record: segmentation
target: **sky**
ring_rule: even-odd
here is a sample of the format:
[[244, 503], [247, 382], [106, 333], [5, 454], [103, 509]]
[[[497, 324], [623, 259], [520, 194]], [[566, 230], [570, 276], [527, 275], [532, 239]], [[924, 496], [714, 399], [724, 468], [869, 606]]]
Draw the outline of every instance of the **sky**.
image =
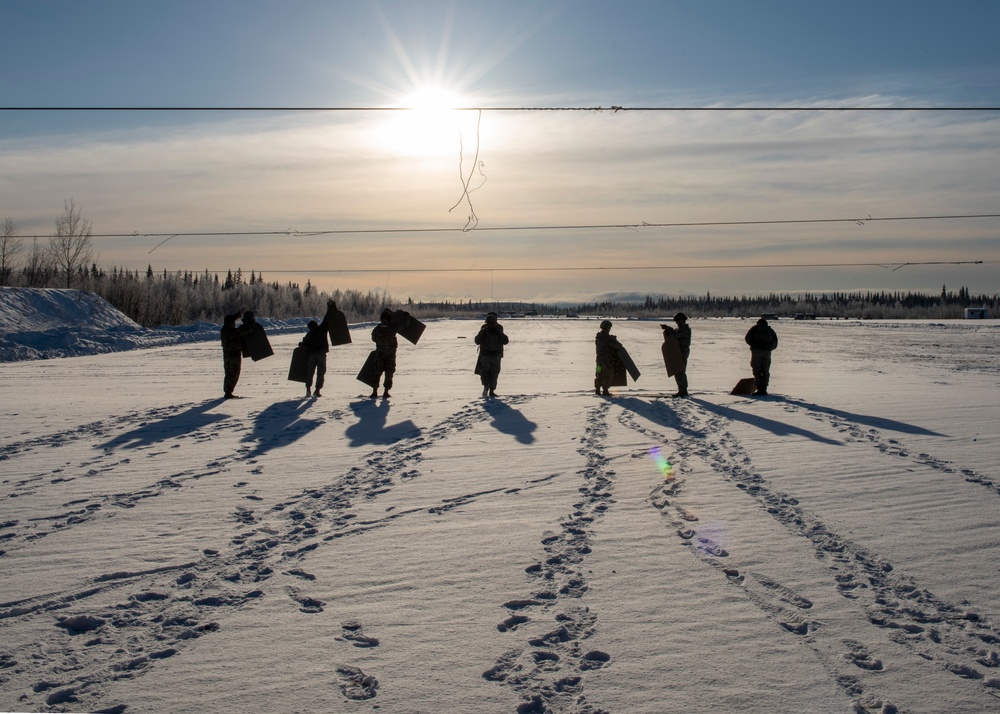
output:
[[[157, 3], [6, 0], [0, 4], [0, 64], [0, 219], [13, 218], [23, 236], [49, 236], [69, 198], [91, 222], [100, 263], [137, 269], [262, 272], [267, 280], [310, 282], [323, 289], [386, 290], [396, 298], [567, 301], [630, 296], [855, 290], [1000, 291], [1000, 218], [909, 219], [1000, 214], [1000, 111], [833, 111], [829, 108], [1000, 108], [1000, 5], [990, 0], [806, 3], [789, 0], [468, 2], [363, 0], [268, 2], [255, 0]], [[69, 107], [123, 108], [118, 111], [57, 110]]]

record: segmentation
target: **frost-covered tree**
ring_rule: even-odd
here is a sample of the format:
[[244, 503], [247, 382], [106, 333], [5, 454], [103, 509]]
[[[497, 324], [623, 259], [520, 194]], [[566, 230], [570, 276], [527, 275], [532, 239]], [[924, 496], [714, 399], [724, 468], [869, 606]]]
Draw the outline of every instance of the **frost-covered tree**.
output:
[[10, 281], [11, 276], [16, 267], [17, 259], [23, 248], [23, 240], [18, 235], [18, 226], [13, 218], [7, 217], [0, 224], [0, 285], [7, 285]]
[[91, 241], [92, 227], [91, 222], [83, 217], [81, 209], [76, 206], [73, 199], [64, 201], [64, 212], [56, 221], [56, 234], [50, 238], [49, 250], [54, 268], [63, 274], [66, 288], [71, 288], [74, 280], [87, 265], [95, 260]]
[[27, 253], [22, 271], [25, 284], [29, 287], [47, 287], [54, 274], [52, 259], [48, 250], [38, 244], [36, 237]]

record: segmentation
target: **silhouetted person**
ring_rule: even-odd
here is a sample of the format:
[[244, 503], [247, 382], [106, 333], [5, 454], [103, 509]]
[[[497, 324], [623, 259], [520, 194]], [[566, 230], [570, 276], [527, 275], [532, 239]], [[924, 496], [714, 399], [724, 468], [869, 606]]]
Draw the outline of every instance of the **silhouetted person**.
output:
[[393, 312], [388, 309], [384, 309], [380, 317], [380, 323], [372, 330], [371, 338], [375, 345], [376, 358], [375, 362], [376, 384], [371, 395], [374, 400], [378, 395], [378, 382], [384, 373], [384, 387], [383, 398], [390, 398], [389, 390], [393, 387], [393, 377], [396, 366], [396, 353], [398, 345], [396, 330], [392, 327], [391, 322]]
[[760, 318], [754, 326], [746, 333], [745, 340], [750, 347], [751, 353], [751, 365], [756, 387], [753, 395], [765, 397], [768, 393], [769, 377], [771, 362], [771, 354], [778, 345], [778, 337], [765, 318]]
[[[327, 337], [328, 317], [324, 317], [323, 321], [319, 323], [311, 319], [308, 324], [308, 331], [298, 346], [308, 351], [307, 367], [306, 396], [321, 397], [321, 390], [324, 385], [327, 366], [327, 357], [329, 350], [329, 342]], [[334, 301], [328, 300], [328, 314]], [[315, 392], [312, 392], [312, 386], [315, 375]]]
[[475, 343], [479, 346], [478, 369], [483, 387], [483, 397], [495, 397], [498, 377], [504, 352], [504, 345], [509, 344], [509, 338], [504, 332], [503, 327], [498, 323], [496, 312], [489, 312], [486, 317], [486, 321], [475, 338]]
[[667, 325], [661, 325], [665, 336], [672, 336], [676, 338], [683, 358], [683, 369], [674, 375], [678, 390], [674, 397], [688, 397], [688, 381], [686, 373], [687, 362], [690, 354], [691, 336], [691, 329], [687, 322], [687, 317], [683, 312], [677, 312], [673, 318], [678, 327], [674, 328]]
[[234, 398], [234, 390], [238, 382], [241, 371], [242, 355], [244, 347], [243, 338], [252, 331], [254, 323], [252, 313], [246, 313], [250, 315], [250, 323], [245, 320], [238, 328], [235, 321], [240, 317], [240, 313], [225, 315], [221, 332], [224, 366], [224, 398]]
[[614, 370], [614, 364], [617, 359], [617, 350], [622, 346], [615, 336], [610, 333], [612, 325], [611, 321], [605, 320], [600, 323], [600, 330], [595, 336], [596, 354], [595, 385], [595, 394], [610, 396], [610, 388]]

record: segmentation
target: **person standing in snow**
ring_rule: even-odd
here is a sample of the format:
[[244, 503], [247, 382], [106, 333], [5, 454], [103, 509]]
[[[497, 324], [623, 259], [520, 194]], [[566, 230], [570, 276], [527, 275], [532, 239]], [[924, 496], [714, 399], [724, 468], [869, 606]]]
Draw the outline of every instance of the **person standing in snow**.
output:
[[674, 375], [678, 390], [673, 397], [688, 397], [688, 379], [686, 373], [686, 366], [690, 354], [691, 336], [691, 329], [687, 322], [687, 316], [682, 312], [677, 312], [673, 318], [678, 327], [674, 328], [667, 325], [661, 325], [665, 336], [672, 336], [676, 338], [683, 360], [683, 369]]
[[496, 397], [497, 378], [501, 370], [501, 362], [504, 353], [503, 349], [505, 345], [509, 344], [509, 338], [504, 332], [503, 327], [497, 322], [498, 318], [496, 312], [489, 312], [483, 325], [474, 340], [479, 347], [479, 355], [477, 365], [477, 371], [480, 375], [483, 388], [483, 397]]
[[376, 358], [375, 365], [376, 374], [375, 383], [371, 396], [372, 400], [378, 397], [378, 382], [384, 373], [384, 385], [383, 398], [390, 398], [389, 390], [393, 387], [393, 377], [396, 366], [396, 355], [398, 344], [396, 329], [391, 325], [393, 312], [387, 308], [381, 313], [380, 322], [372, 331], [371, 338], [375, 345]]
[[221, 340], [223, 352], [224, 370], [224, 399], [235, 398], [234, 391], [240, 377], [243, 347], [243, 338], [251, 332], [253, 328], [252, 312], [250, 322], [245, 321], [237, 328], [236, 320], [241, 317], [241, 312], [230, 315], [226, 315], [221, 330]]
[[753, 395], [758, 396], [764, 396], [768, 395], [769, 376], [771, 361], [771, 354], [778, 345], [778, 336], [763, 317], [746, 333], [745, 342], [749, 345], [751, 352], [751, 367], [753, 374], [756, 388]]
[[[308, 351], [306, 390], [306, 396], [320, 397], [322, 388], [324, 384], [327, 367], [327, 357], [329, 350], [329, 342], [327, 337], [328, 317], [330, 310], [334, 305], [333, 300], [328, 300], [327, 316], [319, 323], [311, 319], [308, 324], [308, 331], [298, 346]], [[312, 391], [313, 379], [315, 375], [315, 392]]]
[[614, 370], [614, 363], [617, 358], [617, 350], [622, 346], [615, 336], [610, 333], [612, 326], [611, 320], [603, 320], [600, 325], [600, 330], [595, 336], [596, 354], [595, 385], [595, 394], [606, 396], [610, 396], [610, 388]]

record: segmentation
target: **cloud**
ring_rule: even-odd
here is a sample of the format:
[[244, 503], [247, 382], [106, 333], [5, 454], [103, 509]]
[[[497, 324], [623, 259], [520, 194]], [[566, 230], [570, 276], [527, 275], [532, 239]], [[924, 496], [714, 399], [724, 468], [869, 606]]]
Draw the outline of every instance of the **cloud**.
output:
[[[942, 256], [996, 258], [994, 221], [817, 224], [460, 232], [471, 211], [462, 199], [463, 183], [474, 172], [472, 204], [481, 228], [781, 220], [1000, 212], [995, 196], [1000, 195], [1000, 120], [990, 114], [805, 112], [587, 112], [463, 113], [449, 130], [453, 138], [433, 151], [401, 151], [387, 137], [401, 117], [384, 113], [264, 115], [163, 127], [0, 142], [0, 191], [9, 199], [7, 210], [25, 231], [49, 231], [63, 199], [73, 197], [99, 233], [181, 233], [199, 231], [289, 231], [284, 236], [178, 237], [149, 254], [160, 238], [99, 239], [102, 260], [142, 268], [152, 260], [158, 269], [251, 268], [271, 273], [315, 268], [318, 284], [333, 271], [348, 269], [569, 267], [662, 266], [828, 262], [914, 261]], [[666, 275], [647, 272], [503, 273], [502, 282], [527, 297], [658, 289]], [[407, 293], [483, 296], [482, 274], [393, 274], [389, 284]], [[745, 272], [702, 271], [686, 284], [751, 289], [768, 283]], [[308, 236], [309, 232], [448, 228], [428, 233], [363, 233]], [[414, 149], [425, 148], [418, 130], [409, 137]]]

